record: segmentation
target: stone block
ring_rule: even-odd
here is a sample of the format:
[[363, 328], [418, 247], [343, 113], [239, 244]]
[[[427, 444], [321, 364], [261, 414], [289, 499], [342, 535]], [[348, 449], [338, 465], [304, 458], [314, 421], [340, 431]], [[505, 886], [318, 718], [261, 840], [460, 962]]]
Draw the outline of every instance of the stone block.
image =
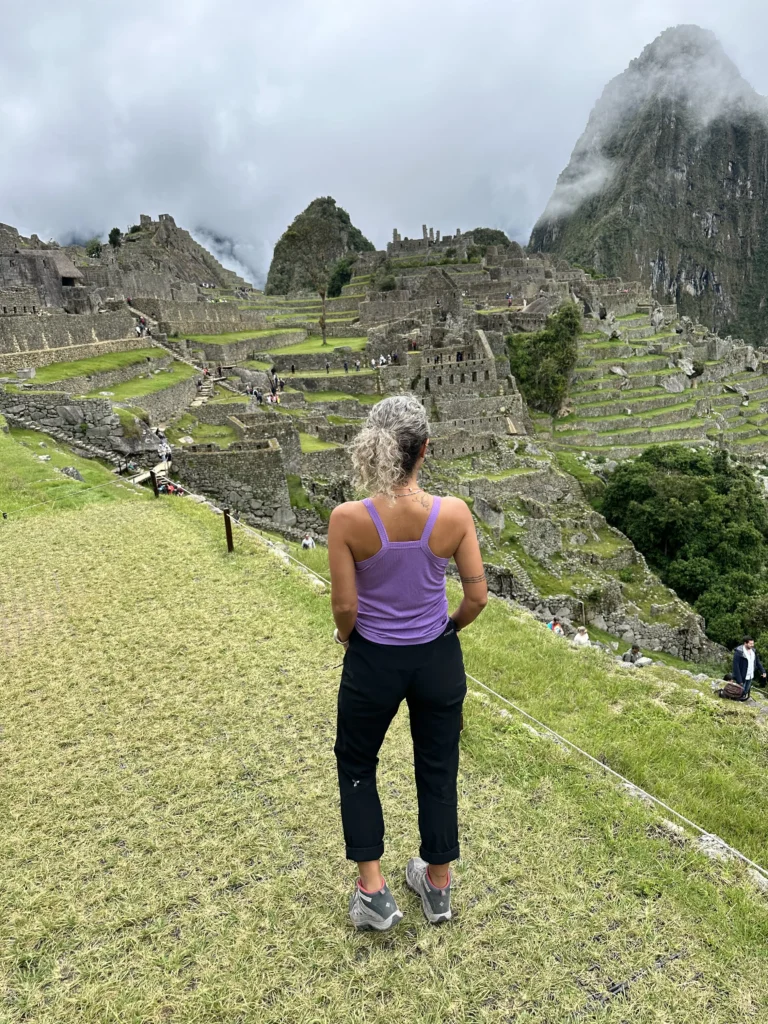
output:
[[503, 511], [497, 511], [488, 501], [478, 496], [474, 501], [473, 510], [479, 519], [486, 523], [494, 530], [499, 532], [504, 529], [505, 521], [505, 517]]
[[29, 379], [34, 378], [36, 373], [35, 369], [30, 367], [31, 368], [16, 369], [16, 377], [20, 379]]

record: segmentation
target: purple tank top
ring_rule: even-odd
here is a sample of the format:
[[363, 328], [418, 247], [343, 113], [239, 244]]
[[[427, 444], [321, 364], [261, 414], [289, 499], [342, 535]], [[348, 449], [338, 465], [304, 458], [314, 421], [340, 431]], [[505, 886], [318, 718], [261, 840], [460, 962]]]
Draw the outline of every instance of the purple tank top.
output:
[[438, 557], [430, 550], [428, 542], [440, 509], [441, 498], [435, 497], [420, 540], [391, 542], [373, 502], [369, 498], [363, 501], [375, 525], [381, 542], [381, 549], [368, 559], [355, 563], [358, 598], [357, 630], [365, 639], [379, 644], [401, 646], [425, 643], [435, 639], [445, 630], [448, 612], [445, 577], [449, 558]]

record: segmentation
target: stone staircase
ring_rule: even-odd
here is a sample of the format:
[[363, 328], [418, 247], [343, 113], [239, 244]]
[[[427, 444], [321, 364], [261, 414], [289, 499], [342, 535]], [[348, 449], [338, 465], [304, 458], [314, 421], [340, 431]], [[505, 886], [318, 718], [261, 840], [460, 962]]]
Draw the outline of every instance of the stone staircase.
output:
[[202, 384], [196, 396], [190, 404], [190, 408], [198, 408], [206, 404], [209, 399], [213, 397], [214, 393], [214, 380], [210, 376], [203, 378]]

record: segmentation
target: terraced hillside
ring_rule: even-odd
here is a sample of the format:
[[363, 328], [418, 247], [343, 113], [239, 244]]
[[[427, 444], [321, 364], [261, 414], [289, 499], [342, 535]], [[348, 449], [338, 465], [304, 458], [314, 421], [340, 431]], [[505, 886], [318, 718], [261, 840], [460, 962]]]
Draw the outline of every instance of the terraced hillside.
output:
[[582, 334], [575, 380], [569, 394], [569, 410], [551, 423], [538, 418], [539, 431], [561, 450], [577, 450], [615, 460], [637, 454], [650, 444], [682, 442], [695, 445], [726, 444], [743, 456], [755, 456], [758, 461], [768, 455], [768, 414], [764, 411], [768, 398], [768, 376], [764, 374], [765, 365], [755, 350], [741, 344], [714, 338], [701, 329], [683, 331], [669, 309], [665, 325], [654, 327], [647, 309], [616, 320], [617, 337], [608, 337], [609, 328]]
[[[766, 901], [738, 861], [711, 861], [655, 811], [473, 689], [468, 699], [460, 779], [463, 860], [457, 865], [456, 920], [444, 929], [429, 929], [399, 875], [416, 842], [416, 813], [404, 710], [382, 749], [381, 791], [389, 829], [385, 871], [407, 914], [399, 930], [388, 936], [356, 935], [347, 924], [346, 899], [354, 874], [343, 860], [332, 753], [337, 657], [332, 647], [327, 593], [238, 532], [234, 556], [226, 556], [220, 520], [192, 502], [122, 491], [123, 501], [20, 512], [0, 522], [0, 640], [8, 681], [0, 692], [7, 828], [0, 854], [0, 953], [5, 1018], [12, 1024], [251, 1020], [481, 1022], [518, 1018], [539, 1024], [578, 1020], [761, 1021], [768, 983], [763, 947], [768, 936]], [[689, 679], [663, 669], [627, 678], [595, 652], [573, 653], [529, 618], [496, 603], [464, 639], [469, 669], [538, 712], [557, 710], [562, 728], [620, 769], [646, 768], [643, 785], [666, 784], [665, 796], [714, 831], [726, 791], [739, 838], [759, 853], [765, 816], [760, 716], [747, 709], [716, 704]], [[12, 464], [18, 491], [31, 487], [39, 503], [55, 473], [20, 436], [0, 433], [0, 499]], [[635, 742], [638, 721], [644, 729], [644, 751]]]

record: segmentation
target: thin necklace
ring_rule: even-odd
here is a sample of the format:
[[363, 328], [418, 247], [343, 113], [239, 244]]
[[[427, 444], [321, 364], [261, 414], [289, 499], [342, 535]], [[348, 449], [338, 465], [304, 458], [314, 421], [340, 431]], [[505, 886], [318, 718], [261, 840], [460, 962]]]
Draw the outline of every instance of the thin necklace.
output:
[[394, 494], [394, 498], [399, 498], [423, 492], [423, 488], [417, 488], [415, 489], [411, 489], [408, 491], [401, 494]]

